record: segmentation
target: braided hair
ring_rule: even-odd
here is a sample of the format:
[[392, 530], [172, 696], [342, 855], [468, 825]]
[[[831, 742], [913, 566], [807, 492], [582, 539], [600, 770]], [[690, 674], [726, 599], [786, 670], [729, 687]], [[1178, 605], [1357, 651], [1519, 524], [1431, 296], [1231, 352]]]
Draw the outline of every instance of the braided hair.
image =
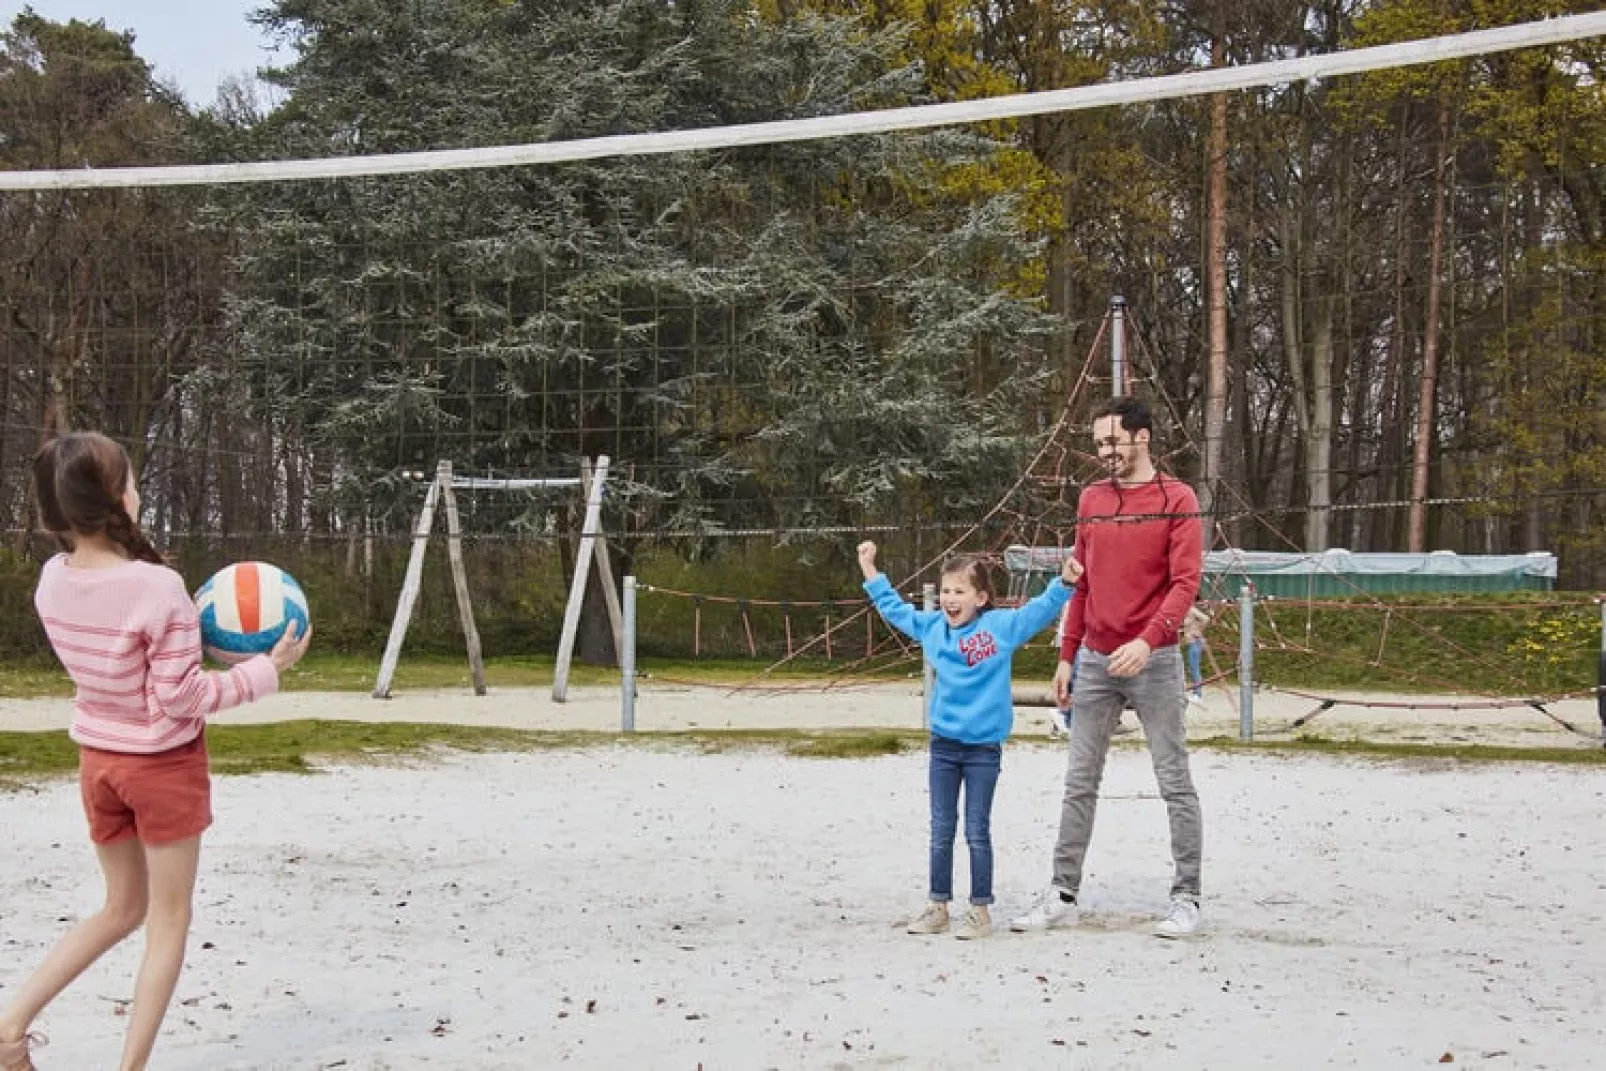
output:
[[68, 551], [72, 549], [75, 536], [104, 535], [118, 545], [130, 559], [165, 565], [165, 561], [127, 511], [123, 498], [133, 469], [125, 448], [105, 435], [94, 432], [74, 432], [50, 440], [41, 447], [33, 461], [35, 488], [43, 524]]

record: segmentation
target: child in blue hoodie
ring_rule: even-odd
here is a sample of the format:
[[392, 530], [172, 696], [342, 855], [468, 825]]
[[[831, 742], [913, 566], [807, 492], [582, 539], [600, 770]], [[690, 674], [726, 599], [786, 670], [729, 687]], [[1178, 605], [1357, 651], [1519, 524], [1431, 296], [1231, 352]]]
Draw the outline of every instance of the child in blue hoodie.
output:
[[918, 642], [935, 671], [934, 695], [930, 698], [930, 903], [907, 927], [912, 935], [947, 932], [953, 881], [953, 849], [962, 785], [965, 804], [965, 834], [970, 857], [971, 905], [954, 934], [960, 939], [982, 938], [991, 932], [993, 854], [990, 836], [990, 812], [1001, 765], [1002, 743], [1010, 736], [1013, 720], [1010, 673], [1013, 652], [1055, 621], [1083, 570], [1079, 563], [1068, 555], [1061, 573], [1040, 595], [1016, 610], [994, 609], [995, 595], [987, 562], [980, 557], [962, 556], [943, 563], [938, 611], [917, 611], [901, 598], [875, 564], [876, 544], [866, 541], [856, 548], [868, 596], [888, 624]]

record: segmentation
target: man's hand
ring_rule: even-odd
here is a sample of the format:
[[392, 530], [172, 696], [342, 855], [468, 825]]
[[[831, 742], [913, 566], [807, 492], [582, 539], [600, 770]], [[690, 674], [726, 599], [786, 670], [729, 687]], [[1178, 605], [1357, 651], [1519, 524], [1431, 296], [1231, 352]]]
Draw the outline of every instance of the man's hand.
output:
[[1062, 710], [1069, 705], [1071, 693], [1072, 662], [1062, 660], [1058, 664], [1052, 680], [1052, 687], [1056, 703]]
[[867, 540], [859, 544], [857, 548], [858, 560], [865, 580], [871, 580], [877, 575], [878, 571], [876, 564], [877, 547], [875, 543]]
[[1149, 660], [1151, 648], [1147, 641], [1140, 638], [1129, 642], [1116, 649], [1108, 658], [1107, 669], [1112, 676], [1125, 677], [1135, 676], [1143, 670]]
[[1081, 563], [1072, 556], [1067, 556], [1062, 567], [1061, 578], [1067, 587], [1074, 587], [1085, 571]]

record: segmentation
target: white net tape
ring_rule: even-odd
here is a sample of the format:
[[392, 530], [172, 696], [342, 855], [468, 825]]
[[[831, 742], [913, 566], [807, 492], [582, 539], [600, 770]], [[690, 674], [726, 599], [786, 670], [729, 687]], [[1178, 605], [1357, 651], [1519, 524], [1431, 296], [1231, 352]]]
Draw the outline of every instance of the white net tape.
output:
[[544, 164], [621, 156], [665, 154], [920, 129], [1156, 101], [1452, 60], [1606, 35], [1605, 11], [1315, 56], [1059, 90], [1005, 95], [985, 99], [802, 119], [520, 145], [253, 163], [0, 172], [0, 190], [46, 190], [268, 182]]

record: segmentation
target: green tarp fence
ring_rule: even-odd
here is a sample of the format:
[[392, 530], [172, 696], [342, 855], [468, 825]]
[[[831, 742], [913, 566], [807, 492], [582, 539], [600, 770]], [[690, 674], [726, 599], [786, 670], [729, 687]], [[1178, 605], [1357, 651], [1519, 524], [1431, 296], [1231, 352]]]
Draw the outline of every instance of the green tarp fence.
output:
[[[1206, 553], [1200, 596], [1211, 600], [1237, 598], [1246, 581], [1252, 581], [1258, 595], [1288, 598], [1332, 598], [1369, 594], [1553, 591], [1557, 575], [1557, 557], [1545, 551], [1518, 555], [1462, 555], [1447, 551], [1424, 553], [1356, 553], [1337, 548], [1317, 553], [1228, 550]], [[1059, 570], [1065, 549], [1014, 545], [1003, 552], [1011, 597], [1027, 597], [1040, 590]]]

